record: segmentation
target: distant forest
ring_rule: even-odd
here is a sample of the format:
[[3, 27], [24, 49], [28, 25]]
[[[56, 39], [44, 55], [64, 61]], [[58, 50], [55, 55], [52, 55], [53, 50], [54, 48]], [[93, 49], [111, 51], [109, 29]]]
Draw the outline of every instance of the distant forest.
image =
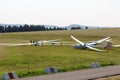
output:
[[[83, 29], [79, 26], [73, 27], [75, 26], [71, 27], [70, 28], [70, 29], [65, 28], [67, 27], [59, 27], [55, 26], [47, 27], [44, 25], [29, 25], [25, 24], [23, 25], [0, 25], [0, 33], [4, 33], [13, 32], [24, 32], [37, 31], [44, 31], [57, 30], [70, 30]], [[85, 25], [85, 29], [88, 29], [87, 25], [86, 27]]]
[[43, 25], [30, 25], [24, 24], [26, 25], [0, 25], [0, 33], [13, 32], [23, 32], [36, 31], [43, 31], [56, 30], [68, 30], [66, 28], [58, 27], [46, 27]]

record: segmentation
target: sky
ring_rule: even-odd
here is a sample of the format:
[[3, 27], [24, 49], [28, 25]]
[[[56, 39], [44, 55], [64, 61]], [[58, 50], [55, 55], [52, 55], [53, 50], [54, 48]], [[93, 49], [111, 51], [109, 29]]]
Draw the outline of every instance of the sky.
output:
[[72, 24], [79, 24], [89, 26], [101, 26], [116, 27], [120, 27], [120, 0], [0, 0], [0, 23], [13, 24], [38, 24], [51, 25], [66, 26]]

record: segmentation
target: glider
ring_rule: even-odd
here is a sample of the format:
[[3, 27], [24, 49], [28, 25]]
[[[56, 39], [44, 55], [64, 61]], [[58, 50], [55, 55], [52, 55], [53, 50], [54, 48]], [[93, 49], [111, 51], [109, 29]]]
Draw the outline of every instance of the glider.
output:
[[96, 41], [88, 43], [84, 43], [81, 41], [77, 39], [73, 36], [71, 34], [71, 38], [77, 42], [78, 43], [80, 44], [78, 44], [73, 46], [74, 48], [87, 49], [88, 48], [92, 50], [99, 51], [103, 51], [105, 50], [101, 50], [96, 48], [95, 47], [94, 45], [102, 43], [102, 42], [107, 40], [111, 37], [107, 37], [103, 39]]
[[42, 41], [37, 40], [33, 40], [28, 43], [0, 43], [0, 46], [18, 46], [31, 45], [40, 46], [46, 44], [44, 43], [56, 44], [57, 42], [55, 41], [59, 41], [63, 39], [56, 39], [54, 40], [40, 40]]

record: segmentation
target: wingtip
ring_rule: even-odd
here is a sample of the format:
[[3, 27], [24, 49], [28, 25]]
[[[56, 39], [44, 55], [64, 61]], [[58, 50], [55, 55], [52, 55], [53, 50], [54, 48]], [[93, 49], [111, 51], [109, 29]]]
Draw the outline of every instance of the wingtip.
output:
[[72, 35], [69, 37], [74, 37]]

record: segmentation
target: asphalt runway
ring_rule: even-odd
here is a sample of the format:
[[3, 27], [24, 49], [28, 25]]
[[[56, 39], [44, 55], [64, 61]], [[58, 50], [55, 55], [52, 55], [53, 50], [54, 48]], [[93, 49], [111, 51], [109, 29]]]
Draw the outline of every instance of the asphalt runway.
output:
[[45, 75], [37, 76], [30, 77], [26, 78], [22, 78], [16, 79], [14, 80], [94, 80], [98, 78], [107, 77], [109, 76], [120, 75], [120, 65], [115, 65], [117, 66], [109, 66], [105, 67], [95, 68], [83, 70], [74, 71], [68, 72], [58, 73]]

